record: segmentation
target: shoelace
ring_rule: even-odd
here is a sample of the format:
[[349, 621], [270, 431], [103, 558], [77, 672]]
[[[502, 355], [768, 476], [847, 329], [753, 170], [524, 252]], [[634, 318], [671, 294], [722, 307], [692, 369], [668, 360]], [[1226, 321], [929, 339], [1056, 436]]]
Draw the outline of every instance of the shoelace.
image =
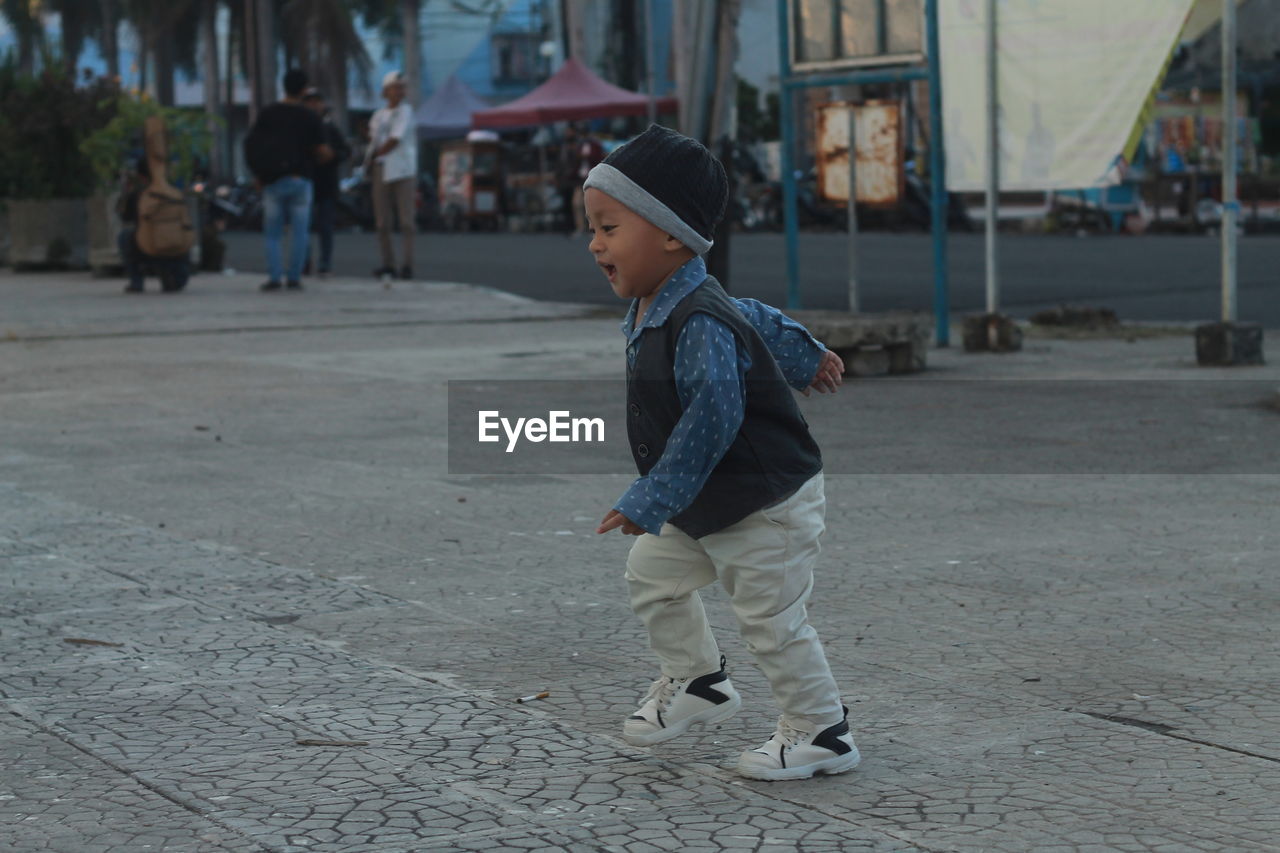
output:
[[643, 705], [655, 698], [659, 707], [666, 708], [672, 700], [677, 687], [677, 682], [669, 677], [663, 676], [654, 681], [641, 704]]
[[788, 723], [785, 718], [780, 717], [774, 738], [786, 746], [790, 747], [795, 746], [809, 733], [796, 728]]

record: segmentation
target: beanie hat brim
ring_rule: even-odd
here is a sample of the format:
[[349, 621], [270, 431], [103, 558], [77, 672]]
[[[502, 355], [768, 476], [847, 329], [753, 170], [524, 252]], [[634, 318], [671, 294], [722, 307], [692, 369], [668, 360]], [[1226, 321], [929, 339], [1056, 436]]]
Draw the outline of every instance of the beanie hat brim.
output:
[[705, 238], [667, 206], [614, 166], [602, 162], [591, 169], [582, 189], [595, 188], [610, 196], [655, 226], [674, 237], [698, 255], [703, 255], [711, 249], [714, 241]]

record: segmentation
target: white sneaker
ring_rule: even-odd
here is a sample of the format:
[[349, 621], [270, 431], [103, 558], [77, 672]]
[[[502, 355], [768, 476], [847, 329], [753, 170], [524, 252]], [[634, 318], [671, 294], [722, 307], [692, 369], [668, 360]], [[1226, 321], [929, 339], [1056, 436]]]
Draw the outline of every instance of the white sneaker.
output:
[[860, 754], [850, 734], [847, 722], [848, 709], [844, 708], [846, 720], [818, 732], [799, 721], [792, 722], [782, 717], [773, 736], [759, 748], [742, 752], [737, 768], [738, 773], [748, 778], [771, 781], [806, 779], [819, 773], [834, 774], [845, 772], [855, 767], [860, 762]]
[[664, 676], [653, 683], [638, 710], [624, 722], [623, 739], [633, 746], [650, 746], [670, 740], [696, 726], [702, 727], [729, 719], [741, 708], [741, 697], [729, 680], [724, 668], [725, 660], [722, 656], [720, 671], [694, 678], [674, 679]]

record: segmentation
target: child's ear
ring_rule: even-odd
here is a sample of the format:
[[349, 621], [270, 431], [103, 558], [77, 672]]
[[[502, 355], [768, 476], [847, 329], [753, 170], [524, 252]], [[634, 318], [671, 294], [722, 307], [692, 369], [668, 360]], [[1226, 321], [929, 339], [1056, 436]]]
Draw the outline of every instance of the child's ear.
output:
[[685, 247], [682, 241], [668, 234], [664, 243], [664, 250], [670, 253], [679, 251]]

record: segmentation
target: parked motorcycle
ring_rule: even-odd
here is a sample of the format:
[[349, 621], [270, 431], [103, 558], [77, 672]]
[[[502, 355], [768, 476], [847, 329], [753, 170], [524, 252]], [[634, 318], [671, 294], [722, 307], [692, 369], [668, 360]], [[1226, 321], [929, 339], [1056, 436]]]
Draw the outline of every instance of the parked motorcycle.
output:
[[225, 230], [227, 218], [230, 214], [224, 201], [216, 196], [216, 191], [207, 180], [196, 180], [191, 187], [191, 192], [197, 202], [197, 219], [199, 231], [199, 266], [201, 270], [218, 272], [223, 269], [226, 247], [220, 236], [221, 232]]
[[[372, 200], [372, 186], [358, 166], [349, 177], [340, 180], [336, 217], [336, 227], [343, 229], [357, 228], [366, 231], [374, 230], [376, 223]], [[430, 175], [424, 172], [419, 174], [416, 184], [414, 202], [416, 227], [420, 230], [433, 230], [441, 228], [440, 215], [435, 185]]]
[[241, 179], [231, 184], [223, 184], [210, 188], [207, 184], [204, 190], [207, 200], [210, 216], [220, 224], [221, 230], [260, 230], [262, 226], [262, 202], [260, 193], [251, 182]]

